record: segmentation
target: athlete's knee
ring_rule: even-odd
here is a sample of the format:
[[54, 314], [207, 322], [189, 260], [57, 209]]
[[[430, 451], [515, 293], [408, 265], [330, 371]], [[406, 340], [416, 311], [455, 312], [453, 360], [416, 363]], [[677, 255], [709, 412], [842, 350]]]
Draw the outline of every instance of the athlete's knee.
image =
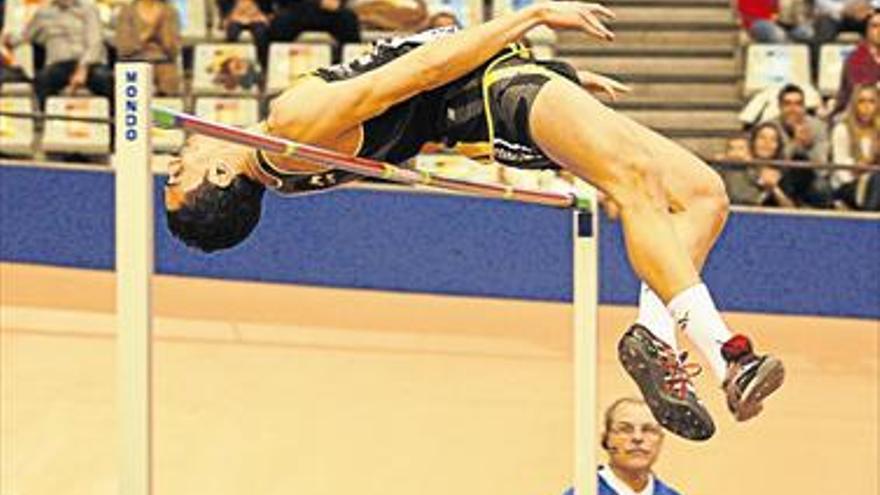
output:
[[656, 208], [666, 208], [665, 196], [662, 184], [662, 172], [657, 166], [654, 158], [648, 149], [638, 147], [642, 149], [631, 149], [625, 154], [621, 154], [608, 165], [613, 172], [611, 182], [606, 188], [614, 200], [624, 209], [633, 206], [652, 206]]
[[713, 170], [712, 189], [711, 196], [714, 208], [718, 215], [725, 221], [727, 217], [730, 209], [730, 200], [724, 182], [719, 174]]
[[701, 178], [694, 181], [693, 191], [691, 201], [706, 211], [719, 223], [724, 223], [729, 213], [730, 202], [727, 194], [725, 185], [720, 175], [715, 171], [707, 167], [706, 168], [707, 173], [701, 174]]

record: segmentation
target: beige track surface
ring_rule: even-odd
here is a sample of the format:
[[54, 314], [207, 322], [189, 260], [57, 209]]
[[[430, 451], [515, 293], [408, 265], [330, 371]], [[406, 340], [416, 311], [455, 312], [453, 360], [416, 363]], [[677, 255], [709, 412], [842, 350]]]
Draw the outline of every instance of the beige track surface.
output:
[[[557, 495], [570, 482], [572, 424], [570, 307], [563, 304], [326, 289], [157, 276], [154, 360], [155, 494], [438, 495]], [[789, 380], [760, 417], [747, 424], [734, 424], [707, 373], [697, 383], [718, 423], [719, 433], [708, 443], [694, 444], [669, 436], [657, 470], [663, 478], [689, 495], [780, 494], [805, 495], [877, 495], [878, 489], [878, 361], [880, 334], [877, 321], [742, 314], [727, 314], [730, 324], [753, 335], [761, 349], [771, 349], [786, 361]], [[2, 407], [0, 417], [0, 495], [115, 495], [114, 282], [110, 273], [0, 263], [0, 314]], [[603, 307], [600, 311], [600, 404], [636, 392], [615, 360], [614, 345], [634, 314], [634, 307]]]

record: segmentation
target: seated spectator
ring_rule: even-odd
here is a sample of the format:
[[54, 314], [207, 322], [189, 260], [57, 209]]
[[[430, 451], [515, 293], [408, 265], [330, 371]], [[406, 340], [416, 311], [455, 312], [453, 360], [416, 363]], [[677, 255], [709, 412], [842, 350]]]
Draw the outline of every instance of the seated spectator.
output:
[[813, 29], [809, 12], [809, 8], [805, 0], [790, 0], [781, 6], [779, 0], [737, 0], [737, 7], [741, 25], [749, 34], [752, 40], [758, 43], [784, 43], [788, 41], [803, 42], [810, 42], [813, 36]]
[[861, 33], [865, 31], [866, 24], [874, 9], [870, 0], [815, 0], [814, 12], [815, 18], [814, 30], [815, 28], [814, 42], [817, 46], [834, 41], [842, 31], [849, 31]]
[[456, 17], [455, 12], [451, 9], [445, 7], [437, 9], [429, 16], [426, 29], [431, 29], [445, 27], [463, 28], [460, 20]]
[[[845, 114], [842, 119], [834, 128], [832, 134], [832, 142], [833, 162], [837, 164], [850, 165], [870, 165], [880, 163], [880, 92], [876, 85], [863, 85], [857, 87]], [[835, 199], [842, 201], [851, 208], [857, 208], [856, 198], [857, 178], [863, 174], [844, 169], [833, 171], [830, 181], [835, 192]]]
[[[749, 129], [760, 122], [777, 119], [781, 113], [779, 105], [779, 94], [784, 85], [771, 85], [754, 94], [749, 100], [738, 116], [738, 120], [742, 123], [745, 129]], [[798, 87], [804, 91], [806, 108], [809, 113], [817, 114], [821, 111], [823, 104], [822, 96], [818, 90], [811, 85], [799, 83]]]
[[256, 47], [258, 59], [264, 73], [267, 71], [268, 55], [270, 40], [270, 20], [272, 13], [271, 0], [216, 0], [222, 20], [222, 25], [225, 31], [226, 41], [233, 42], [238, 41], [243, 31], [249, 31]]
[[783, 136], [785, 143], [783, 158], [791, 160], [810, 161], [814, 163], [826, 163], [829, 155], [829, 143], [827, 125], [821, 120], [807, 113], [804, 91], [798, 86], [794, 84], [788, 84], [781, 89], [777, 97], [780, 113], [778, 121], [784, 131]]
[[[636, 494], [659, 495], [680, 495], [677, 491], [662, 482], [654, 473], [652, 469], [660, 454], [664, 437], [664, 430], [653, 417], [646, 403], [640, 399], [623, 398], [616, 401], [606, 410], [601, 445], [608, 455], [608, 463], [598, 468], [598, 495], [621, 495]], [[569, 489], [565, 495], [574, 495], [574, 489]]]
[[181, 48], [181, 31], [178, 10], [164, 0], [136, 0], [131, 3], [124, 5], [118, 15], [115, 40], [119, 60], [146, 60], [153, 64], [155, 88], [158, 95], [178, 95], [181, 90], [181, 77], [177, 61]]
[[[790, 186], [783, 182], [783, 174], [780, 169], [767, 165], [760, 166], [728, 167], [722, 168], [721, 173], [732, 203], [756, 206], [781, 206], [792, 207], [797, 205], [786, 190]], [[773, 160], [782, 160], [784, 145], [781, 128], [775, 122], [764, 122], [753, 129], [748, 139], [747, 149], [742, 149], [743, 136], [733, 137], [728, 143], [727, 150], [723, 159], [732, 161]]]
[[742, 133], [729, 138], [726, 144], [725, 152], [715, 158], [720, 160], [739, 161], [746, 162], [752, 160], [750, 137], [750, 135], [746, 133]]
[[[759, 191], [757, 196], [752, 204], [763, 206], [775, 206], [794, 207], [795, 203], [782, 186], [783, 175], [781, 170], [775, 167], [764, 165], [757, 167], [749, 167], [746, 171], [752, 178]], [[753, 159], [764, 160], [779, 160], [783, 158], [784, 143], [782, 137], [782, 132], [776, 124], [768, 123], [757, 127], [754, 131], [750, 142]]]
[[760, 195], [761, 191], [757, 184], [755, 176], [750, 167], [743, 164], [735, 165], [739, 163], [751, 162], [752, 158], [750, 134], [746, 133], [741, 133], [728, 138], [724, 152], [715, 156], [715, 160], [722, 163], [717, 169], [725, 184], [726, 191], [732, 203], [737, 204], [757, 204], [757, 199]]
[[[797, 85], [789, 84], [781, 89], [778, 99], [780, 114], [778, 121], [783, 131], [784, 147], [783, 155], [786, 160], [805, 161], [817, 164], [827, 163], [830, 155], [830, 146], [828, 129], [824, 121], [808, 114], [806, 110], [804, 92]], [[816, 207], [829, 207], [831, 198], [831, 190], [828, 170], [801, 169], [787, 169], [786, 176], [793, 189], [797, 204]]]
[[321, 31], [328, 32], [336, 41], [333, 52], [333, 60], [335, 64], [342, 60], [342, 46], [347, 43], [357, 43], [361, 40], [359, 19], [356, 14], [345, 6], [345, 0], [275, 0], [277, 15], [271, 20], [270, 31], [270, 37], [271, 41], [294, 42], [303, 31]]
[[45, 46], [45, 66], [36, 74], [34, 85], [40, 108], [44, 108], [47, 97], [59, 93], [66, 88], [73, 90], [86, 86], [93, 94], [113, 98], [113, 72], [106, 64], [106, 52], [101, 36], [101, 26], [96, 6], [84, 0], [53, 0], [49, 4], [39, 8], [25, 27], [20, 36], [8, 33], [1, 38], [9, 50], [24, 42], [31, 42]]
[[869, 84], [877, 84], [880, 80], [880, 11], [870, 17], [866, 27], [864, 39], [858, 45], [845, 61], [841, 76], [841, 83], [836, 98], [835, 106], [832, 112], [832, 118], [847, 108], [853, 88], [858, 85]]

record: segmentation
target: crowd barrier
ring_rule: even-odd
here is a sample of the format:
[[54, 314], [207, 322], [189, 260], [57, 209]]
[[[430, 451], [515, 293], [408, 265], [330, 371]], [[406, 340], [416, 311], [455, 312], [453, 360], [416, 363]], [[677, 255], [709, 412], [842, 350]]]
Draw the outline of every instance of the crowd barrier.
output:
[[[293, 199], [266, 195], [264, 217], [251, 239], [233, 250], [211, 255], [200, 254], [172, 239], [165, 228], [164, 211], [157, 207], [156, 264], [158, 273], [281, 283], [459, 295], [563, 301], [572, 299], [569, 213], [544, 207], [477, 198], [383, 189], [354, 188]], [[722, 310], [871, 318], [880, 318], [880, 221], [877, 217], [736, 211], [732, 216], [704, 272]], [[113, 174], [109, 171], [2, 165], [0, 169], [0, 261], [110, 270], [114, 267]], [[619, 225], [603, 217], [600, 230], [600, 302], [635, 305], [639, 285], [626, 261]], [[161, 176], [157, 176], [156, 205], [161, 205]]]

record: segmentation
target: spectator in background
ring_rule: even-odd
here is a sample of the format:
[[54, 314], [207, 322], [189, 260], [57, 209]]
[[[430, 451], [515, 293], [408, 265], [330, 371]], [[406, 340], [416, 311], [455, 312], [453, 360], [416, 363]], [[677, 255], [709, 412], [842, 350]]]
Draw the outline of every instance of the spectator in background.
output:
[[[880, 91], [875, 84], [857, 86], [846, 112], [840, 122], [834, 127], [832, 135], [833, 162], [837, 164], [852, 165], [870, 165], [880, 163]], [[835, 192], [835, 199], [842, 201], [851, 208], [858, 208], [856, 198], [857, 180], [861, 174], [850, 170], [843, 169], [832, 172], [831, 184]]]
[[716, 168], [724, 181], [727, 194], [733, 204], [757, 204], [757, 200], [760, 196], [762, 191], [757, 184], [756, 175], [751, 168], [745, 165], [734, 165], [730, 162], [751, 162], [752, 158], [751, 147], [751, 137], [747, 132], [733, 136], [728, 139], [724, 153], [716, 156], [715, 160], [724, 164]]
[[270, 35], [272, 41], [279, 41], [290, 42], [295, 41], [302, 32], [311, 30], [328, 32], [336, 41], [333, 52], [333, 60], [335, 64], [341, 61], [342, 47], [345, 43], [357, 43], [361, 41], [359, 20], [356, 14], [345, 6], [345, 0], [275, 0], [277, 15], [271, 20]]
[[[720, 171], [732, 203], [756, 206], [780, 206], [793, 207], [797, 204], [790, 196], [790, 181], [784, 181], [784, 175], [780, 169], [767, 165], [756, 165], [740, 167], [725, 167]], [[748, 138], [747, 149], [743, 150], [741, 143], [745, 136], [731, 137], [724, 159], [733, 161], [774, 160], [783, 160], [784, 141], [781, 130], [776, 122], [764, 122], [754, 128]]]
[[429, 17], [426, 29], [431, 29], [445, 27], [449, 27], [462, 28], [462, 24], [456, 16], [454, 11], [447, 7], [442, 7], [435, 10]]
[[752, 40], [758, 43], [783, 43], [789, 41], [808, 43], [813, 39], [813, 30], [806, 0], [737, 0], [737, 8], [741, 25], [749, 34]]
[[873, 84], [880, 84], [880, 11], [871, 15], [867, 24], [864, 38], [846, 60], [842, 71], [840, 86], [836, 98], [835, 106], [832, 112], [832, 118], [847, 107], [853, 89], [856, 85]]
[[[677, 491], [666, 485], [653, 473], [652, 468], [659, 456], [664, 438], [664, 430], [653, 417], [646, 403], [640, 399], [623, 398], [616, 401], [606, 410], [601, 445], [608, 454], [608, 463], [600, 467], [598, 473], [598, 495], [680, 495]], [[569, 489], [565, 495], [574, 495], [574, 489]]]
[[164, 0], [137, 0], [123, 6], [118, 14], [115, 38], [116, 49], [120, 60], [145, 60], [153, 63], [155, 89], [159, 95], [178, 95], [181, 91], [181, 75], [177, 61], [182, 46], [179, 14], [176, 8]]
[[233, 42], [238, 41], [243, 31], [249, 31], [256, 47], [259, 62], [265, 74], [267, 72], [268, 56], [270, 40], [270, 21], [272, 14], [272, 7], [271, 0], [217, 0], [217, 5], [222, 19], [221, 24], [225, 31], [226, 41]]
[[806, 108], [805, 93], [800, 87], [794, 84], [787, 84], [780, 91], [777, 97], [780, 113], [777, 122], [782, 126], [785, 145], [783, 154], [785, 159], [804, 161], [810, 161], [814, 163], [826, 163], [829, 155], [829, 143], [827, 126], [822, 120], [808, 114]]
[[[824, 121], [807, 113], [804, 93], [801, 88], [793, 84], [788, 84], [781, 89], [778, 98], [780, 113], [778, 121], [783, 131], [784, 149], [783, 155], [786, 160], [805, 161], [817, 164], [827, 163], [830, 155], [830, 146], [828, 128]], [[828, 172], [802, 168], [800, 169], [787, 169], [785, 177], [790, 187], [789, 194], [798, 204], [816, 207], [826, 207], [830, 205], [831, 193]]]
[[815, 28], [814, 44], [818, 46], [835, 40], [842, 31], [864, 32], [866, 24], [874, 9], [871, 0], [815, 0], [814, 12], [815, 18], [814, 30]]
[[747, 162], [752, 159], [750, 135], [746, 133], [742, 133], [731, 137], [726, 144], [726, 148], [724, 154], [719, 158], [727, 160]]
[[[795, 207], [797, 202], [791, 197], [792, 192], [789, 181], [783, 181], [784, 177], [783, 172], [778, 168], [766, 165], [755, 167], [750, 167], [745, 171], [752, 176], [755, 184], [759, 188], [759, 193], [750, 204], [765, 206]], [[750, 148], [753, 159], [758, 160], [780, 160], [784, 158], [784, 133], [776, 123], [768, 122], [758, 126], [753, 130], [750, 143]]]
[[92, 93], [110, 98], [112, 105], [113, 83], [112, 70], [106, 64], [106, 51], [101, 37], [102, 33], [97, 7], [85, 0], [53, 0], [49, 4], [39, 8], [28, 23], [20, 36], [8, 33], [2, 36], [3, 44], [11, 49], [22, 43], [31, 42], [45, 46], [45, 66], [36, 74], [34, 85], [40, 108], [44, 108], [47, 97], [59, 93], [66, 88], [73, 90], [86, 86]]
[[[779, 104], [779, 94], [785, 84], [767, 86], [751, 97], [746, 105], [738, 116], [738, 120], [743, 123], [744, 129], [748, 129], [761, 122], [778, 118], [781, 112]], [[816, 88], [808, 84], [799, 83], [798, 87], [804, 91], [807, 111], [815, 114], [822, 110], [823, 102], [822, 96]]]

